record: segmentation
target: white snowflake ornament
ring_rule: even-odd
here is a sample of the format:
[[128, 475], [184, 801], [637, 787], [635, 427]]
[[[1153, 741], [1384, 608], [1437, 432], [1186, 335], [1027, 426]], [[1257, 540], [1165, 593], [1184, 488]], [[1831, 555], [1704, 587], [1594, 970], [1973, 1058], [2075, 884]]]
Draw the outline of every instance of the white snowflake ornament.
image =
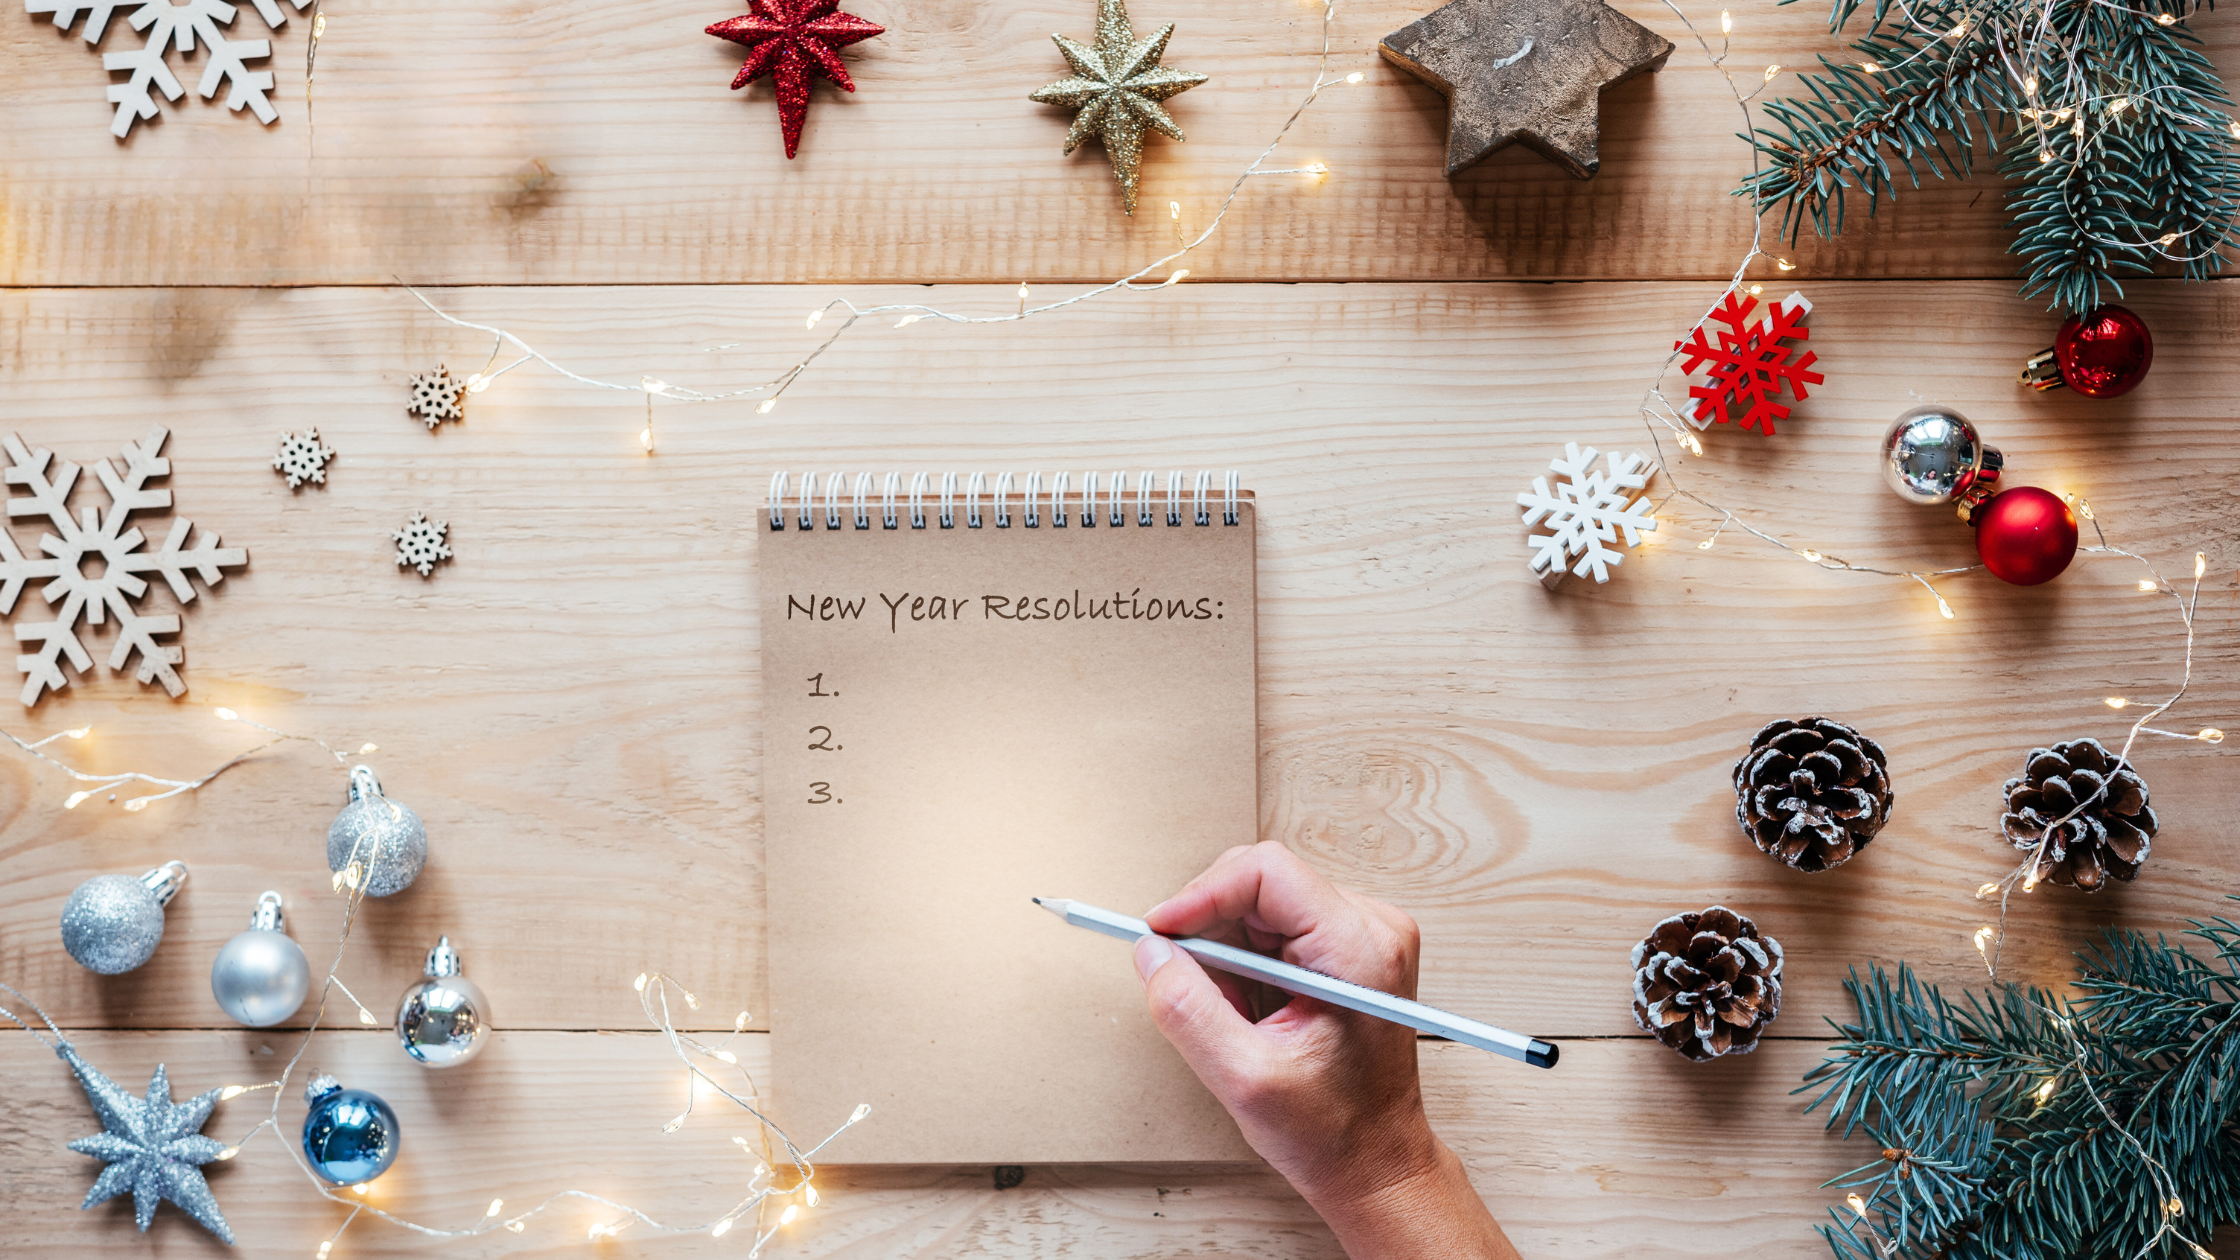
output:
[[397, 546], [396, 562], [399, 567], [415, 567], [423, 578], [429, 577], [437, 563], [451, 559], [453, 553], [446, 540], [448, 527], [446, 522], [429, 520], [423, 512], [416, 512], [412, 521], [391, 534]]
[[1624, 561], [1624, 551], [1608, 546], [1622, 534], [1625, 548], [1639, 545], [1641, 533], [1658, 529], [1646, 496], [1636, 497], [1657, 470], [1638, 453], [1609, 455], [1607, 472], [1591, 469], [1598, 451], [1567, 442], [1564, 456], [1551, 460], [1550, 469], [1562, 478], [1552, 492], [1546, 477], [1535, 477], [1531, 491], [1517, 495], [1526, 527], [1542, 526], [1550, 532], [1529, 534], [1530, 571], [1551, 587], [1561, 580], [1573, 556], [1580, 559], [1569, 571], [1580, 577], [1592, 575], [1598, 583], [1609, 581], [1608, 568]]
[[223, 580], [223, 569], [247, 564], [246, 550], [220, 547], [218, 534], [207, 531], [190, 547], [191, 521], [177, 518], [157, 549], [142, 549], [147, 537], [129, 521], [132, 512], [171, 507], [171, 491], [145, 488], [147, 480], [170, 475], [169, 461], [159, 457], [169, 432], [157, 425], [140, 441], [124, 447], [122, 474], [105, 458], [91, 466], [110, 502], [106, 513], [90, 505], [74, 518], [68, 502], [82, 468], [10, 435], [5, 439], [5, 484], [26, 489], [28, 496], [7, 498], [7, 517], [43, 516], [51, 532], [39, 538], [36, 558], [23, 554], [10, 530], [0, 529], [0, 614], [11, 613], [27, 581], [46, 579], [40, 595], [54, 613], [52, 621], [15, 623], [15, 639], [30, 649], [15, 659], [26, 680], [20, 699], [27, 706], [69, 682], [59, 665], [65, 659], [81, 677], [92, 669], [93, 660], [76, 632], [79, 619], [96, 626], [113, 616], [119, 629], [107, 666], [120, 672], [137, 652], [136, 679], [142, 683], [160, 682], [173, 697], [186, 690], [174, 667], [183, 661], [183, 648], [155, 639], [181, 631], [178, 614], [144, 615], [133, 606], [150, 585], [141, 574], [159, 573], [182, 606], [196, 599], [195, 576], [211, 587]]
[[[151, 87], [176, 102], [185, 90], [165, 58], [174, 43], [182, 55], [193, 53], [200, 41], [206, 62], [196, 92], [206, 100], [214, 96], [221, 84], [230, 84], [226, 105], [236, 112], [247, 109], [266, 125], [276, 120], [277, 112], [265, 95], [275, 84], [271, 70], [251, 70], [246, 63], [271, 56], [269, 39], [231, 39], [223, 28], [231, 26], [240, 6], [224, 0], [25, 0], [28, 14], [51, 14], [55, 26], [67, 31], [81, 12], [87, 14], [84, 36], [90, 46], [100, 44], [115, 10], [131, 9], [128, 25], [144, 39], [141, 48], [103, 53], [104, 69], [131, 72], [128, 80], [108, 86], [107, 99], [116, 105], [111, 132], [120, 139], [127, 136], [136, 120], [154, 118], [159, 111]], [[278, 0], [248, 0], [269, 28], [277, 32], [287, 20]], [[299, 12], [310, 0], [288, 0]]]
[[433, 372], [412, 375], [409, 379], [408, 413], [420, 417], [431, 432], [441, 422], [463, 420], [463, 406], [468, 386], [448, 372], [447, 366], [441, 365]]
[[322, 444], [314, 427], [300, 435], [283, 431], [281, 447], [273, 462], [274, 471], [285, 477], [289, 488], [294, 491], [307, 481], [324, 486], [324, 465], [338, 453]]

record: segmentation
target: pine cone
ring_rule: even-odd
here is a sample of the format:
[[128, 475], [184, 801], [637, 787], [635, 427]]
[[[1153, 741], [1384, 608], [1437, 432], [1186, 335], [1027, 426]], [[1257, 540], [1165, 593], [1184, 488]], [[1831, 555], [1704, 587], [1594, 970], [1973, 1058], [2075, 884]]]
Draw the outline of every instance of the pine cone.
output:
[[1820, 716], [1771, 723], [1754, 736], [1750, 751], [1736, 764], [1737, 819], [1758, 849], [1803, 872], [1818, 872], [1844, 863], [1865, 847], [1887, 822], [1895, 799], [1887, 778], [1885, 753], [1877, 744], [1846, 725]]
[[2092, 738], [2031, 750], [2023, 777], [2008, 780], [2004, 787], [2005, 810], [2001, 822], [2004, 833], [2017, 849], [2038, 851], [2030, 879], [2068, 885], [2090, 892], [2104, 888], [2108, 875], [2130, 882], [2148, 857], [2158, 821], [2148, 802], [2148, 789], [2138, 774]]
[[1664, 920], [1631, 952], [1635, 975], [1633, 1011], [1639, 1025], [1685, 1057], [1698, 1061], [1754, 1050], [1763, 1030], [1778, 1014], [1783, 953], [1777, 941], [1760, 935], [1754, 923], [1720, 905], [1695, 913], [1684, 913]]

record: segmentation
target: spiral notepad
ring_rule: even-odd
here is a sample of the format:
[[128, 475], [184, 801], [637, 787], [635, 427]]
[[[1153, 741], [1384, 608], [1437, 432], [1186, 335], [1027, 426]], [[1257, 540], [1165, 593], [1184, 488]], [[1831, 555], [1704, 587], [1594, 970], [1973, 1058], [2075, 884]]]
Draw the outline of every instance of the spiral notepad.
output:
[[825, 1132], [864, 1102], [874, 1113], [819, 1159], [859, 1163], [1001, 1163], [1252, 1158], [1236, 1129], [1152, 1025], [1125, 946], [1054, 922], [1030, 897], [1075, 897], [1139, 911], [1176, 890], [1225, 849], [1257, 836], [1253, 503], [1233, 474], [777, 474], [758, 533], [773, 1096], [788, 1125]]

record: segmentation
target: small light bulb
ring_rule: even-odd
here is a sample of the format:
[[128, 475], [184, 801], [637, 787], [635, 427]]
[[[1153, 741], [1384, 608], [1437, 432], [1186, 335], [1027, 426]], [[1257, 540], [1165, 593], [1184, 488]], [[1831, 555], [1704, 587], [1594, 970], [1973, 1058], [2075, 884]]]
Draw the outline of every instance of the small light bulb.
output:
[[1722, 34], [1730, 34], [1733, 28], [1731, 12], [1723, 9], [1720, 15], [1720, 25]]
[[2200, 731], [2196, 738], [2202, 741], [2214, 743], [2221, 743], [2224, 737], [2224, 733], [2220, 728], [2206, 727]]
[[368, 742], [361, 745], [358, 751], [360, 755], [378, 751], [378, 745]]
[[1174, 201], [1170, 201], [1170, 220], [1179, 221], [1179, 203]]
[[1305, 169], [1306, 172], [1316, 175], [1325, 175], [1328, 171], [1327, 164], [1317, 161], [1308, 165]]
[[1778, 64], [1769, 64], [1764, 71], [1764, 80], [1769, 83], [1778, 75], [1782, 67]]
[[1858, 63], [1859, 68], [1868, 74], [1874, 74], [1879, 72], [1881, 68], [1878, 63], [1871, 61], [1865, 61]]
[[852, 1112], [849, 1120], [850, 1124], [859, 1122], [871, 1113], [871, 1106], [867, 1103], [858, 1105]]
[[486, 376], [480, 373], [470, 375], [467, 384], [468, 392], [477, 394], [485, 392], [495, 378]]
[[353, 1192], [362, 1196], [368, 1192], [369, 1188], [369, 1183], [359, 1183], [352, 1186]]
[[1955, 42], [1960, 41], [1965, 35], [1967, 31], [1967, 23], [1963, 18], [1947, 34], [1947, 38]]
[[733, 1135], [731, 1140], [743, 1150], [752, 1153], [752, 1148], [747, 1138], [740, 1135]]
[[1973, 943], [1979, 954], [1988, 955], [1988, 944], [1996, 934], [1993, 928], [1987, 925], [1979, 928], [1973, 935]]
[[1937, 596], [1937, 605], [1942, 618], [1948, 620], [1956, 619], [1952, 609], [1942, 596]]
[[139, 797], [124, 801], [123, 808], [129, 812], [138, 812], [144, 809], [153, 797]]
[[1778, 269], [1785, 272], [1795, 270], [1798, 265], [1793, 262], [1784, 258], [1777, 257], [1775, 261]]
[[2110, 708], [2119, 710], [2125, 708], [2128, 702], [2126, 698], [2118, 696], [2107, 698], [2104, 703]]
[[696, 996], [688, 991], [684, 991], [683, 997], [689, 1008], [693, 1010], [699, 1009], [700, 1004]]
[[505, 1228], [510, 1232], [519, 1233], [523, 1232], [525, 1228], [525, 1224], [523, 1220], [516, 1218], [505, 1223]]
[[2040, 149], [2038, 160], [2042, 164], [2046, 164], [2052, 162], [2054, 155], [2050, 150]]
[[2206, 566], [2206, 554], [2197, 552], [2195, 559], [2194, 574], [2197, 579], [2205, 576]]
[[2038, 879], [2035, 869], [2025, 878], [2022, 888], [2027, 893], [2033, 893]]
[[654, 449], [654, 436], [650, 427], [642, 430], [638, 436], [641, 445], [646, 452], [652, 453]]
[[326, 1260], [330, 1253], [333, 1244], [332, 1240], [321, 1241], [316, 1253], [318, 1260]]
[[2180, 238], [2181, 233], [2171, 232], [2157, 238], [2157, 245], [2166, 250]]
[[714, 1057], [723, 1062], [735, 1065], [738, 1061], [737, 1056], [732, 1052], [726, 1049], [719, 1049], [714, 1052]]
[[495, 1197], [491, 1202], [486, 1212], [486, 1217], [494, 1217], [498, 1215], [502, 1209], [503, 1204], [503, 1200]]
[[2072, 126], [2071, 131], [2072, 135], [2079, 137], [2083, 137], [2085, 130], [2085, 120], [2083, 116], [2079, 115]]
[[2086, 520], [2092, 520], [2096, 518], [2088, 500], [2079, 499], [2077, 506], [2078, 513]]
[[814, 1207], [819, 1204], [818, 1192], [813, 1184], [806, 1184], [804, 1188], [804, 1195], [807, 1206]]
[[95, 794], [91, 791], [81, 790], [72, 793], [65, 801], [64, 809], [74, 809]]
[[1863, 1198], [1854, 1191], [1846, 1196], [1846, 1202], [1862, 1220], [1867, 1214], [1867, 1205]]
[[377, 1027], [383, 1022], [369, 1010], [360, 1006], [358, 1014], [360, 1024]]
[[1170, 287], [1178, 283], [1190, 273], [1188, 268], [1179, 268], [1170, 273], [1168, 277], [1163, 281], [1160, 287]]
[[1022, 302], [1028, 300], [1029, 296], [1029, 288], [1027, 284], [1023, 282], [1019, 285], [1018, 292], [1018, 296]]
[[727, 1217], [717, 1222], [710, 1231], [712, 1237], [722, 1237], [731, 1229], [733, 1222], [732, 1218]]
[[1986, 882], [1977, 889], [1975, 895], [1978, 900], [1987, 899], [1998, 891], [1998, 884], [1993, 882]]
[[2038, 90], [2038, 80], [2033, 74], [2024, 80], [2023, 89], [2025, 96], [2034, 98]]
[[646, 973], [640, 973], [636, 978], [633, 983], [634, 990], [642, 993], [645, 989], [647, 985], [649, 977]]
[[1700, 440], [1696, 435], [1689, 433], [1680, 433], [1679, 439], [1683, 446], [1692, 453], [1700, 457], [1704, 454], [1704, 449]]
[[2181, 1199], [2174, 1196], [2165, 1202], [2163, 1206], [2166, 1213], [2174, 1218], [2184, 1215], [2184, 1205]]
[[811, 312], [806, 319], [805, 328], [813, 330], [825, 315], [825, 308], [820, 308]]
[[1348, 84], [1358, 84], [1364, 81], [1365, 76], [1364, 72], [1358, 70], [1348, 73], [1343, 80]]
[[229, 1161], [238, 1155], [240, 1149], [236, 1146], [228, 1146], [219, 1151], [214, 1158], [219, 1161]]
[[1755, 297], [1763, 292], [1763, 285], [1754, 283], [1749, 287], [1748, 292]]
[[650, 395], [663, 395], [669, 387], [667, 383], [654, 378], [646, 377], [641, 382], [643, 390]]
[[1818, 563], [1822, 558], [1820, 554], [1813, 550], [1809, 549], [1805, 549], [1800, 552], [1801, 556], [1809, 562]]
[[780, 1226], [790, 1225], [799, 1216], [801, 1209], [799, 1204], [788, 1204], [781, 1214], [779, 1222]]
[[2137, 586], [2141, 592], [2152, 592], [2158, 589], [2157, 583], [2151, 580], [2145, 580], [2143, 579], [2138, 581]]
[[1699, 550], [1710, 550], [1715, 542], [1712, 538], [1708, 537], [1696, 544]]
[[2188, 1240], [2188, 1244], [2192, 1249], [2195, 1255], [2195, 1260], [2216, 1260], [2215, 1255], [2201, 1245]]
[[221, 720], [230, 722], [237, 720], [239, 715], [229, 708], [219, 707], [212, 712]]
[[2111, 116], [2122, 113], [2131, 103], [2128, 97], [2117, 97], [2110, 103], [2108, 111]]
[[662, 1132], [666, 1134], [673, 1133], [683, 1126], [686, 1117], [681, 1114], [663, 1125]]
[[2047, 1079], [2035, 1092], [2036, 1101], [2042, 1106], [2048, 1102], [2055, 1092], [2057, 1081], [2053, 1079]]
[[2175, 24], [2177, 20], [2176, 16], [2168, 13], [2161, 13], [2156, 16], [2155, 20], [2157, 24], [2166, 27]]
[[249, 1092], [249, 1087], [235, 1084], [225, 1086], [221, 1092], [220, 1097], [221, 1101], [227, 1101]]
[[750, 1015], [748, 1011], [742, 1010], [735, 1019], [734, 1032], [743, 1032], [750, 1021]]
[[773, 398], [765, 400], [758, 404], [756, 410], [758, 414], [767, 414], [774, 409], [777, 400]]

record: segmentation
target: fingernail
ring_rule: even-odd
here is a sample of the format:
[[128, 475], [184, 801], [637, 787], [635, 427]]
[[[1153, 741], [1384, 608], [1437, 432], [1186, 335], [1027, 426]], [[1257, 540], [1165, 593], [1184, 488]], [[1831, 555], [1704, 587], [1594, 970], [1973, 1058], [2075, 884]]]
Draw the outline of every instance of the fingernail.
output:
[[1165, 938], [1155, 935], [1140, 937], [1134, 950], [1134, 960], [1141, 979], [1147, 983], [1151, 976], [1171, 959], [1174, 949]]

